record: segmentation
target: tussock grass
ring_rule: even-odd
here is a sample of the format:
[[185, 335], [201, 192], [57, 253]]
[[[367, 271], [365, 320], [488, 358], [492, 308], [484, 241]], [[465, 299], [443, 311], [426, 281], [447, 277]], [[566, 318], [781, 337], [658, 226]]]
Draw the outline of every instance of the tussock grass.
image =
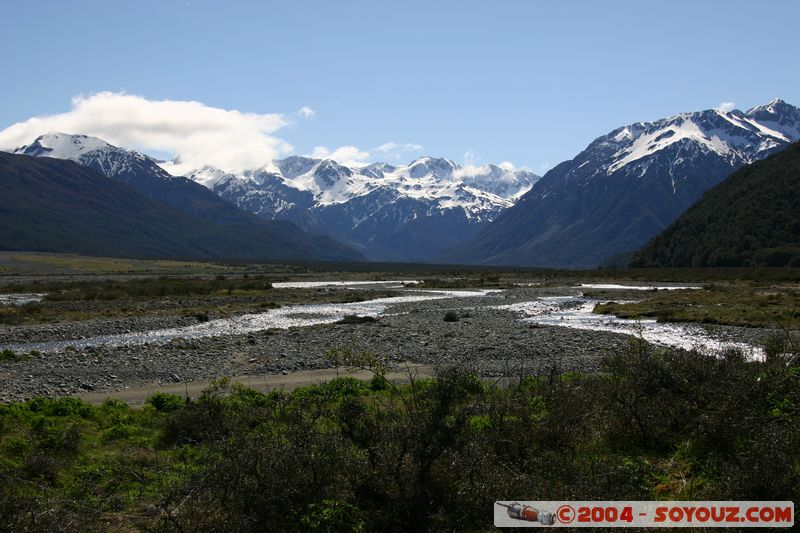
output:
[[594, 313], [611, 314], [625, 318], [637, 318], [648, 317], [663, 321], [694, 322], [756, 327], [775, 327], [782, 324], [797, 324], [800, 320], [800, 286], [791, 285], [764, 286], [757, 284], [739, 284], [717, 283], [700, 290], [658, 291], [643, 294], [646, 298], [642, 301], [634, 303], [612, 303], [596, 305]]

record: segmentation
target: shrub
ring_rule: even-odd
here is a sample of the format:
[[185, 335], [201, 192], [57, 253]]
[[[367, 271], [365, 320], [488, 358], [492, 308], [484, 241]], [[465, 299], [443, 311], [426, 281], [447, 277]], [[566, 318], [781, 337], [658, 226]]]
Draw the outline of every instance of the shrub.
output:
[[20, 354], [10, 349], [4, 349], [0, 351], [0, 362], [5, 361], [21, 361], [25, 360], [30, 359], [30, 355], [26, 355]]
[[447, 322], [455, 322], [459, 321], [460, 318], [457, 312], [453, 311], [447, 311], [444, 316], [444, 321]]
[[[117, 529], [163, 531], [484, 531], [491, 527], [491, 504], [500, 494], [509, 499], [570, 500], [732, 499], [790, 500], [800, 489], [800, 367], [748, 360], [734, 351], [711, 357], [704, 353], [659, 349], [635, 339], [626, 351], [605, 357], [602, 374], [565, 373], [555, 364], [538, 374], [494, 384], [460, 369], [441, 369], [435, 378], [402, 385], [386, 384], [378, 357], [344, 349], [332, 354], [336, 361], [381, 371], [370, 383], [347, 377], [289, 392], [260, 393], [222, 379], [195, 401], [185, 403], [177, 395], [155, 394], [141, 411], [112, 400], [96, 408], [75, 400], [36, 399], [22, 404], [0, 405], [0, 530], [48, 530], [83, 513], [122, 520]], [[109, 525], [81, 521], [82, 530], [108, 530]], [[159, 434], [164, 448], [153, 454], [152, 445]], [[141, 511], [154, 502], [153, 511]]]
[[379, 374], [375, 374], [370, 380], [370, 385], [369, 386], [372, 391], [379, 391], [388, 389], [390, 387], [390, 383], [384, 377]]
[[177, 395], [161, 392], [157, 392], [146, 399], [146, 403], [153, 406], [158, 412], [171, 412], [184, 406], [186, 402], [185, 399]]
[[342, 325], [351, 324], [357, 324], [374, 323], [378, 321], [377, 317], [369, 316], [347, 315], [343, 318], [336, 322], [336, 324], [344, 324]]
[[342, 502], [334, 500], [324, 500], [321, 502], [308, 505], [308, 513], [301, 517], [300, 521], [302, 525], [313, 531], [318, 531], [328, 533], [334, 533], [344, 531], [355, 533], [360, 532], [364, 530], [364, 523], [360, 516], [360, 512], [358, 508], [346, 502]]

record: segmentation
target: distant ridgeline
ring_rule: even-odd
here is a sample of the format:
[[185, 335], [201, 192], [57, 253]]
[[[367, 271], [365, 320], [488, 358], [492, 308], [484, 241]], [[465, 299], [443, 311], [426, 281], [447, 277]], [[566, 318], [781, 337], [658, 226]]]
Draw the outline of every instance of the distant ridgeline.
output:
[[796, 143], [766, 159], [744, 167], [707, 192], [668, 228], [633, 256], [630, 266], [687, 267], [748, 266], [789, 266], [800, 267], [800, 166], [800, 143]]
[[286, 259], [311, 260], [364, 260], [360, 253], [327, 237], [311, 235], [288, 222], [264, 221], [237, 209], [190, 180], [167, 177], [160, 183], [155, 179], [134, 181], [130, 184], [107, 177], [96, 170], [71, 161], [47, 157], [33, 157], [0, 152], [0, 250], [18, 250], [77, 253], [91, 255], [220, 259], [227, 258], [261, 260]]

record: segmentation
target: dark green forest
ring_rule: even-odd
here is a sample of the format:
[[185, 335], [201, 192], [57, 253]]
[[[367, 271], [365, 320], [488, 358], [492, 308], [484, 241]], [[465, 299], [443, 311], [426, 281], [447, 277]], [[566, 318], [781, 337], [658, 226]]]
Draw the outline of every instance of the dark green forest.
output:
[[778, 153], [741, 169], [707, 192], [674, 223], [634, 255], [630, 266], [639, 267], [733, 267], [766, 266], [771, 267], [800, 266], [800, 144], [795, 144]]

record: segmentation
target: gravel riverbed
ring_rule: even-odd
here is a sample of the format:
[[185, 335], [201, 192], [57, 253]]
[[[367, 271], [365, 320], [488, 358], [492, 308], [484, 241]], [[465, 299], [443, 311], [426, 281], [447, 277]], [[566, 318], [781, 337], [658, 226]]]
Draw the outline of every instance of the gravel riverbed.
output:
[[[167, 343], [132, 346], [98, 346], [45, 353], [23, 361], [0, 361], [0, 401], [17, 401], [38, 395], [67, 396], [93, 391], [114, 391], [141, 384], [198, 381], [228, 376], [281, 374], [333, 366], [325, 353], [334, 348], [349, 347], [356, 351], [367, 351], [396, 363], [407, 361], [424, 364], [459, 365], [486, 376], [514, 375], [545, 371], [555, 364], [563, 371], [598, 372], [601, 356], [625, 349], [631, 340], [628, 336], [609, 332], [579, 330], [556, 326], [538, 326], [522, 321], [517, 313], [495, 307], [545, 296], [581, 295], [580, 289], [516, 288], [472, 298], [450, 298], [390, 305], [377, 321], [354, 324], [334, 324], [266, 330], [240, 335], [228, 335], [195, 339], [175, 339]], [[161, 316], [95, 320], [47, 325], [7, 327], [0, 330], [0, 346], [11, 343], [75, 339], [115, 333], [182, 326], [197, 322], [197, 318], [165, 315]], [[715, 326], [712, 335], [732, 341], [756, 343], [768, 334], [768, 330]], [[450, 310], [456, 311], [461, 319], [447, 323], [443, 316]]]

